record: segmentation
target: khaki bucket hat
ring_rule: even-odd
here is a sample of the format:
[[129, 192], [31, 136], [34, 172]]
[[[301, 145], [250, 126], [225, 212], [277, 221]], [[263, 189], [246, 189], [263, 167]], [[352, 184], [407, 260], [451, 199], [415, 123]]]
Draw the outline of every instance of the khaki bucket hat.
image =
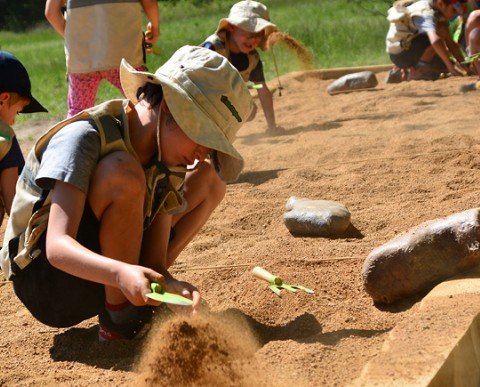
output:
[[225, 57], [211, 50], [195, 46], [184, 46], [175, 52], [170, 59], [153, 74], [147, 72], [137, 71], [123, 59], [120, 68], [120, 76], [122, 87], [127, 98], [137, 104], [137, 90], [148, 82], [162, 85], [165, 101], [176, 122], [189, 138], [199, 144], [216, 151], [212, 156], [212, 160], [218, 173], [222, 179], [228, 182], [235, 181], [243, 168], [243, 159], [239, 153], [232, 144], [236, 137], [237, 132], [250, 115], [253, 108], [253, 101], [245, 83], [238, 72]]
[[278, 27], [270, 21], [268, 10], [266, 6], [259, 2], [247, 0], [241, 1], [233, 5], [230, 11], [228, 18], [221, 19], [217, 28], [217, 33], [226, 28], [229, 23], [251, 33], [256, 33], [265, 30], [265, 39], [273, 32], [278, 30]]

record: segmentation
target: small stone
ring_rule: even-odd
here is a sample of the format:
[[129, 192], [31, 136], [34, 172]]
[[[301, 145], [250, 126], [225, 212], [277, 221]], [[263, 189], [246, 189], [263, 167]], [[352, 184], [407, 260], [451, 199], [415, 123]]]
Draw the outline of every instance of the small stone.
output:
[[290, 197], [286, 204], [286, 211], [283, 218], [286, 226], [293, 235], [300, 236], [314, 236], [333, 237], [340, 236], [346, 231], [350, 224], [351, 215], [348, 209], [343, 205], [335, 201], [323, 200], [313, 200], [302, 198]]

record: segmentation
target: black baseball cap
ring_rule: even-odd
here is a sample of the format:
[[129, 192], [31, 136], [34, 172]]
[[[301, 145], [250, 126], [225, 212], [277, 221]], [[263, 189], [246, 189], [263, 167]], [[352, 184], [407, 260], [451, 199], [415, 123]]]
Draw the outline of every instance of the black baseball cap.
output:
[[6, 51], [0, 51], [0, 92], [15, 92], [22, 96], [30, 98], [30, 103], [24, 107], [21, 113], [48, 112], [31, 94], [31, 85], [28, 73], [27, 71], [20, 61], [12, 54]]

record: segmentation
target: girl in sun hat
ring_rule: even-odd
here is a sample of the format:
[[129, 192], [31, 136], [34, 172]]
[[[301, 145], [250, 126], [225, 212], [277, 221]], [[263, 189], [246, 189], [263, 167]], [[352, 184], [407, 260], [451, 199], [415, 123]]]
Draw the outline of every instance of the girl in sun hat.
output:
[[267, 133], [272, 135], [284, 133], [284, 129], [276, 125], [272, 94], [266, 85], [262, 62], [256, 48], [266, 49], [266, 43], [269, 35], [278, 30], [277, 26], [270, 22], [269, 14], [266, 6], [259, 2], [247, 0], [238, 2], [232, 6], [228, 18], [221, 19], [215, 33], [207, 38], [201, 45], [217, 52], [228, 58], [241, 75], [245, 82], [250, 81], [261, 86], [257, 91], [267, 123]]
[[[121, 82], [128, 100], [113, 100], [82, 112], [56, 125], [38, 140], [28, 157], [17, 191], [0, 254], [0, 263], [5, 276], [12, 280], [15, 292], [36, 319], [48, 325], [59, 327], [71, 326], [98, 314], [100, 323], [99, 338], [105, 340], [134, 337], [151, 317], [151, 306], [159, 303], [146, 297], [150, 282], [160, 282], [166, 290], [193, 299], [192, 313], [198, 309], [201, 295], [193, 285], [173, 278], [168, 271], [177, 256], [199, 230], [225, 195], [225, 185], [221, 179], [234, 180], [243, 166], [242, 158], [232, 144], [236, 133], [251, 113], [253, 102], [246, 86], [239, 74], [223, 56], [205, 48], [184, 46], [153, 74], [136, 70], [125, 61], [120, 65]], [[197, 167], [187, 170], [186, 166], [195, 163]]]
[[11, 207], [18, 176], [22, 169], [24, 164], [24, 158], [12, 126], [18, 113], [48, 112], [32, 95], [30, 79], [27, 71], [21, 62], [12, 54], [6, 51], [0, 51], [0, 226], [5, 213], [10, 214]]

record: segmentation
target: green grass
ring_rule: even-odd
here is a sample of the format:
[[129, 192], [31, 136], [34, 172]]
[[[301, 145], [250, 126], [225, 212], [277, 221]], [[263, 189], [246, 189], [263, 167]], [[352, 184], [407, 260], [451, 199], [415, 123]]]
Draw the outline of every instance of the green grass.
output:
[[[286, 32], [310, 50], [314, 54], [316, 68], [324, 68], [365, 65], [389, 63], [388, 57], [385, 53], [384, 46], [387, 23], [384, 16], [389, 4], [384, 0], [371, 0], [361, 3], [350, 0], [305, 0], [301, 1], [287, 0], [263, 0], [269, 9], [271, 19], [282, 31]], [[21, 115], [17, 121], [20, 125], [28, 121], [48, 118], [59, 119], [65, 117], [66, 107], [66, 73], [63, 40], [46, 24], [33, 30], [22, 33], [15, 33], [0, 31], [0, 45], [2, 49], [13, 52], [25, 65], [31, 76], [33, 95], [50, 110], [48, 114]], [[216, 29], [219, 19], [227, 16], [230, 8], [234, 1], [218, 0], [199, 6], [194, 5], [201, 1], [181, 0], [174, 4], [159, 3], [161, 14], [161, 36], [158, 44], [161, 51], [161, 56], [147, 55], [147, 65], [152, 72], [157, 68], [178, 48], [186, 44], [199, 44]], [[273, 46], [279, 72], [283, 74], [301, 69], [301, 65], [293, 53], [282, 44]], [[98, 102], [113, 98], [121, 97], [120, 93], [108, 83], [102, 83], [97, 98]], [[260, 52], [263, 60], [267, 80], [273, 79], [276, 75], [271, 52]]]

